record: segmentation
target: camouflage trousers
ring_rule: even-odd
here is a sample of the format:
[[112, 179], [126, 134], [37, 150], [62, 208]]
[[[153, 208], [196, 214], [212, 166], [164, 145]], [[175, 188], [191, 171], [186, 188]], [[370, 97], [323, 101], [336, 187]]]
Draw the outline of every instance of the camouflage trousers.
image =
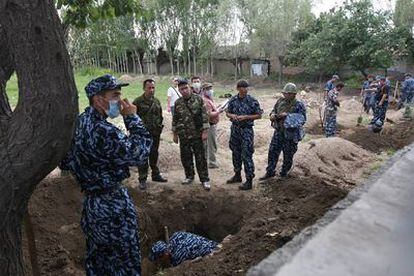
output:
[[388, 108], [388, 102], [383, 102], [385, 103], [381, 106], [377, 105], [376, 106], [374, 110], [374, 115], [372, 121], [371, 119], [371, 124], [373, 124], [378, 120], [379, 120], [383, 123], [384, 123], [386, 115], [386, 112]]
[[336, 112], [332, 112], [332, 113], [326, 115], [325, 120], [325, 136], [328, 137], [334, 137], [336, 134], [337, 127]]
[[126, 188], [122, 187], [113, 191], [99, 195], [86, 195], [83, 202], [83, 209], [81, 221], [81, 226], [86, 238], [86, 245], [87, 249], [85, 262], [86, 276], [116, 275], [123, 276], [139, 276], [141, 273], [141, 261], [140, 248], [139, 229], [135, 207], [128, 193]]
[[194, 165], [193, 158], [195, 158], [195, 161], [198, 175], [201, 182], [209, 181], [208, 169], [204, 146], [204, 143], [201, 138], [202, 137], [189, 139], [180, 136], [180, 155], [182, 164], [184, 168], [186, 178], [194, 179], [195, 172], [194, 171]]
[[254, 132], [252, 127], [248, 127], [242, 128], [236, 126], [232, 123], [231, 130], [231, 134], [229, 144], [229, 146], [232, 152], [232, 159], [234, 170], [237, 173], [241, 172], [243, 163], [245, 174], [247, 179], [253, 179], [255, 175], [254, 174], [254, 164], [253, 160], [254, 146]]
[[274, 175], [277, 163], [281, 152], [283, 151], [283, 162], [281, 171], [280, 175], [286, 175], [292, 167], [294, 154], [297, 152], [298, 147], [298, 143], [296, 143], [292, 140], [287, 140], [284, 134], [276, 130], [275, 130], [269, 147], [268, 160], [268, 165], [266, 169], [266, 175]]
[[414, 91], [406, 91], [408, 92], [403, 92], [399, 101], [398, 107], [400, 108], [407, 104], [409, 105], [414, 103]]
[[153, 135], [152, 138], [153, 138], [153, 142], [152, 146], [150, 150], [150, 154], [147, 162], [143, 165], [138, 167], [139, 176], [139, 180], [146, 180], [148, 175], [148, 171], [149, 167], [151, 167], [152, 177], [156, 176], [160, 174], [160, 172], [157, 163], [158, 165], [158, 159], [159, 153], [158, 153], [160, 141], [160, 135]]

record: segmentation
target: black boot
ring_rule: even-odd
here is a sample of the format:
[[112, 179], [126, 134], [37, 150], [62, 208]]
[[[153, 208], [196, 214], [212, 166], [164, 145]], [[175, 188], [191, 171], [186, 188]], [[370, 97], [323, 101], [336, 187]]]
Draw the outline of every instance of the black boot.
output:
[[236, 172], [235, 175], [225, 182], [228, 184], [239, 183], [243, 182], [242, 181], [241, 172]]
[[247, 178], [249, 179], [245, 179], [247, 180], [241, 185], [239, 187], [240, 190], [251, 190], [252, 188], [252, 180], [251, 178]]

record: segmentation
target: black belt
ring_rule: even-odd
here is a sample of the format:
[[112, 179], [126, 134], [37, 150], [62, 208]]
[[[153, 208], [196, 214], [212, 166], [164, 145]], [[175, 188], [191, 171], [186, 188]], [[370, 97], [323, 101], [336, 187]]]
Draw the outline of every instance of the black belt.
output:
[[111, 193], [112, 192], [119, 190], [122, 186], [123, 185], [118, 185], [105, 189], [91, 190], [93, 191], [85, 190], [83, 191], [86, 196], [99, 196]]

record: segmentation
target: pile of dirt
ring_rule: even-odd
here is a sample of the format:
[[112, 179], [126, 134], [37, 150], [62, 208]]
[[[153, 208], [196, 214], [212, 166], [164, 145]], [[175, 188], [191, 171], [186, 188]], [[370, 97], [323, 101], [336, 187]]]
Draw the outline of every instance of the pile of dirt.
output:
[[295, 171], [301, 175], [308, 176], [312, 175], [324, 180], [331, 185], [339, 186], [345, 189], [350, 189], [362, 180], [366, 174], [367, 164], [374, 162], [376, 160], [374, 154], [351, 142], [338, 137], [332, 138], [324, 138], [311, 140], [305, 143], [301, 143], [298, 151], [295, 156], [296, 164]]
[[394, 151], [402, 148], [405, 146], [414, 142], [414, 121], [400, 121], [392, 125], [386, 125], [381, 133], [373, 133], [368, 127], [364, 126], [359, 127], [354, 129], [354, 131], [344, 136], [344, 138], [370, 151], [377, 153], [390, 150]]

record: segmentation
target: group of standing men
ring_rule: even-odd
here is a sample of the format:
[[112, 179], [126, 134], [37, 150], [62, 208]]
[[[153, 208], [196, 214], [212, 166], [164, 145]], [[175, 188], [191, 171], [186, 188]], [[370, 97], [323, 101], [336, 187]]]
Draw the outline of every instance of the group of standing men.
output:
[[[160, 137], [163, 127], [162, 109], [159, 100], [154, 97], [155, 81], [149, 78], [143, 82], [144, 93], [131, 104], [127, 99], [121, 99], [121, 88], [129, 84], [119, 83], [112, 75], [105, 75], [89, 82], [85, 89], [90, 105], [79, 116], [71, 148], [60, 164], [61, 169], [71, 171], [85, 195], [81, 222], [81, 226], [86, 238], [87, 247], [86, 260], [86, 275], [140, 275], [141, 267], [141, 260], [137, 217], [134, 205], [122, 181], [130, 177], [129, 167], [137, 166], [139, 170], [139, 188], [145, 189], [149, 166], [153, 181], [166, 182], [157, 166]], [[168, 110], [173, 114], [172, 129], [175, 143], [180, 143], [180, 155], [185, 173], [183, 184], [191, 184], [194, 179], [194, 156], [199, 177], [204, 189], [210, 190], [206, 150], [214, 149], [214, 145], [205, 148], [205, 141], [215, 136], [215, 127], [220, 113], [224, 111], [231, 122], [230, 148], [232, 152], [234, 175], [227, 183], [242, 183], [241, 170], [244, 165], [246, 181], [239, 187], [242, 191], [251, 189], [254, 176], [253, 154], [254, 150], [254, 120], [260, 119], [263, 112], [258, 101], [253, 96], [248, 95], [249, 83], [245, 80], [238, 81], [236, 86], [238, 94], [232, 97], [225, 106], [217, 108], [214, 103], [212, 85], [207, 83], [202, 86], [198, 78], [193, 78], [191, 87], [186, 79], [174, 79], [174, 92], [177, 96], [177, 100], [171, 101], [173, 94], [169, 94]], [[286, 177], [292, 167], [294, 153], [297, 151], [297, 145], [304, 135], [303, 129], [306, 119], [306, 111], [304, 103], [296, 99], [297, 90], [295, 84], [289, 83], [283, 89], [283, 97], [277, 101], [270, 115], [271, 125], [275, 129], [269, 149], [268, 164], [265, 175], [259, 180], [265, 180], [275, 176], [275, 169], [280, 153], [283, 152], [284, 158], [280, 177]], [[184, 255], [205, 254], [217, 247], [215, 243], [209, 242], [188, 234], [178, 233], [176, 237], [177, 242], [191, 246], [196, 243], [209, 245], [208, 250], [197, 250], [190, 254], [184, 254], [181, 249], [168, 258], [173, 261], [184, 260]], [[106, 119], [121, 116], [130, 135], [127, 135]], [[152, 258], [165, 253], [165, 244], [157, 243], [152, 250]], [[214, 157], [209, 168], [218, 167]]]

